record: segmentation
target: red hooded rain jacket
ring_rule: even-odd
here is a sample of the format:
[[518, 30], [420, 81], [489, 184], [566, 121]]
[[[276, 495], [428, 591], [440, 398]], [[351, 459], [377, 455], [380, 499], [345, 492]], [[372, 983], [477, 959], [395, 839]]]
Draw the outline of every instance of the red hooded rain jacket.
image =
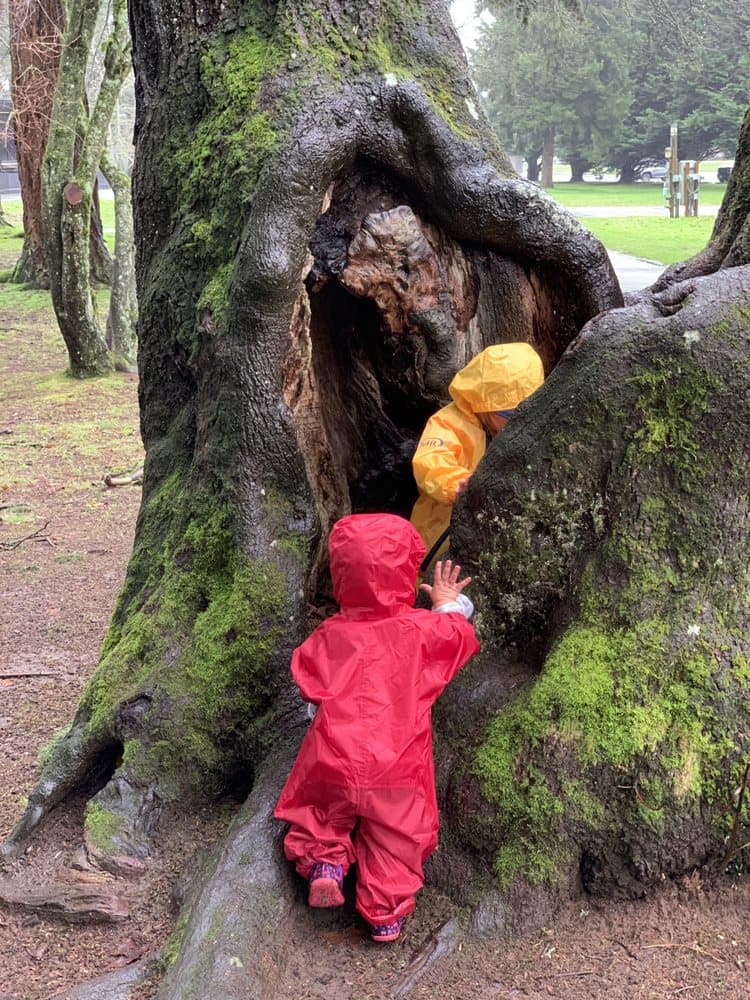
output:
[[370, 923], [384, 923], [412, 912], [415, 892], [423, 885], [422, 863], [437, 844], [438, 820], [432, 753], [431, 706], [447, 683], [479, 648], [472, 625], [459, 613], [440, 613], [414, 608], [415, 582], [425, 548], [417, 531], [408, 521], [390, 514], [344, 516], [332, 529], [329, 542], [331, 573], [340, 611], [320, 625], [293, 654], [291, 669], [303, 698], [319, 706], [275, 810], [276, 817], [292, 824], [285, 840], [285, 853], [305, 878], [314, 862], [348, 865], [358, 862], [357, 907]]

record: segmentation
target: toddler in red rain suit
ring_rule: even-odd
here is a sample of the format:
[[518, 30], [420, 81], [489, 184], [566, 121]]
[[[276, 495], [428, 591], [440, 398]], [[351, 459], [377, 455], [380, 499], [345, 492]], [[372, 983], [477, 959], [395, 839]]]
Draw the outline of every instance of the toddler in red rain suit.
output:
[[318, 707], [274, 812], [276, 817], [291, 824], [284, 842], [286, 857], [295, 862], [298, 873], [310, 881], [309, 904], [315, 907], [343, 904], [342, 881], [350, 865], [357, 863], [356, 907], [371, 926], [373, 940], [388, 941], [398, 937], [405, 917], [415, 908], [414, 896], [423, 884], [423, 862], [437, 845], [438, 819], [432, 752], [431, 706], [446, 685], [479, 647], [469, 619], [474, 607], [461, 592], [470, 579], [459, 581], [459, 566], [437, 563], [433, 585], [422, 585], [433, 601], [433, 611], [415, 608], [415, 583], [425, 548], [417, 531], [407, 520], [387, 513], [345, 516], [334, 525], [329, 540], [331, 575], [340, 611], [320, 625], [293, 654], [291, 668], [302, 697]]

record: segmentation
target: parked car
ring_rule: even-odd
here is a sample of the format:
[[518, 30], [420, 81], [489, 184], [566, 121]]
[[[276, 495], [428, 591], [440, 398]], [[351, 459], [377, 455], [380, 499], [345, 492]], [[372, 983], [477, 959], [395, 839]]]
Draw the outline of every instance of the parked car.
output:
[[635, 171], [638, 179], [642, 181], [664, 180], [667, 175], [667, 168], [665, 164], [651, 163], [645, 163], [638, 166]]
[[717, 168], [717, 181], [722, 183], [726, 183], [730, 178], [733, 168], [730, 166], [723, 166]]

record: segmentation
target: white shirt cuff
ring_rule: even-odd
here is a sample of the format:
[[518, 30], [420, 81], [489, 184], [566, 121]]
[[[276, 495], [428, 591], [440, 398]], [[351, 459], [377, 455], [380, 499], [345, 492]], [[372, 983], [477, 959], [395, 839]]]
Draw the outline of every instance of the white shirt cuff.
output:
[[471, 600], [461, 592], [455, 600], [431, 609], [437, 613], [461, 613], [465, 618], [470, 619], [474, 610], [474, 606]]

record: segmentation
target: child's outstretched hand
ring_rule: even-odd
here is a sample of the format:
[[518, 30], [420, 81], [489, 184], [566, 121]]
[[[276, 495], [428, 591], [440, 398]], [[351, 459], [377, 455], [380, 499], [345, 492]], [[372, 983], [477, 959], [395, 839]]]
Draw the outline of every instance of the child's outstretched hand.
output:
[[451, 559], [444, 562], [440, 561], [436, 562], [432, 585], [426, 584], [421, 584], [419, 589], [424, 591], [430, 596], [433, 608], [437, 608], [444, 604], [455, 601], [457, 597], [471, 581], [471, 576], [459, 581], [460, 565], [453, 565]]

